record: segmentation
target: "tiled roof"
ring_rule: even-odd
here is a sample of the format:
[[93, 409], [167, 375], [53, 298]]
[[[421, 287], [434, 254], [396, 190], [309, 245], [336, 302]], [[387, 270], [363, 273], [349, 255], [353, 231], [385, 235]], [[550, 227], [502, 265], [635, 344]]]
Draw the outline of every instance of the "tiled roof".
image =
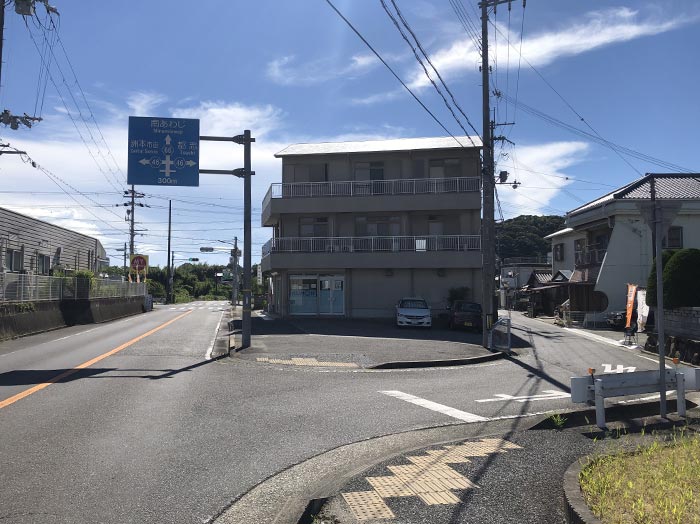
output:
[[649, 174], [580, 207], [568, 212], [569, 216], [578, 214], [616, 200], [651, 200], [651, 179], [654, 178], [656, 189], [656, 198], [660, 200], [685, 200], [700, 199], [700, 174]]
[[445, 149], [470, 148], [480, 148], [482, 144], [479, 137], [458, 136], [454, 138], [450, 137], [415, 138], [399, 139], [340, 142], [310, 143], [293, 144], [275, 154], [275, 158], [293, 155], [342, 154], [351, 153], [361, 153]]
[[544, 284], [549, 283], [552, 279], [553, 275], [552, 275], [551, 271], [540, 271], [534, 270], [533, 274], [538, 283]]

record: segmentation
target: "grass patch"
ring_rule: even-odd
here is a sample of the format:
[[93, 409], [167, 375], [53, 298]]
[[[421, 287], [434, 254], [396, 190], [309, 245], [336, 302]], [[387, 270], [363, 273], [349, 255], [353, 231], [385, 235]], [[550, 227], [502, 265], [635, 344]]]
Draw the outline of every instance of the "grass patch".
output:
[[700, 438], [698, 434], [689, 435], [683, 430], [675, 432], [666, 442], [658, 438], [650, 445], [640, 446], [634, 453], [619, 451], [609, 455], [597, 457], [582, 469], [579, 479], [585, 500], [592, 512], [606, 524], [639, 524], [644, 523], [667, 524], [700, 524], [698, 509], [700, 505]]

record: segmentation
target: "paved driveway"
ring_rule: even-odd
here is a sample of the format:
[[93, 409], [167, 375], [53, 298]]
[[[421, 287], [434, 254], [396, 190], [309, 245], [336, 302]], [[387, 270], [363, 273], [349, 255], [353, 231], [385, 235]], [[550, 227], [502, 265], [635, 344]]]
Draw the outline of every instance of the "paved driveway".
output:
[[449, 329], [437, 323], [432, 329], [418, 328], [398, 328], [391, 319], [320, 319], [316, 318], [272, 319], [256, 315], [253, 319], [252, 347], [239, 353], [239, 357], [263, 363], [300, 365], [304, 366], [315, 365], [342, 368], [368, 368], [389, 362], [446, 360], [482, 357], [492, 354], [481, 346], [482, 337], [480, 333]]

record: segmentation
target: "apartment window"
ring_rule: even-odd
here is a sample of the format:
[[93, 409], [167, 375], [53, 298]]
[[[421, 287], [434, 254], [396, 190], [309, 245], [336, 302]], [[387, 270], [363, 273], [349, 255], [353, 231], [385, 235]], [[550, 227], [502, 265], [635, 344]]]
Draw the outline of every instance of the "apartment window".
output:
[[564, 261], [564, 248], [565, 244], [563, 243], [559, 243], [554, 245], [554, 260], [559, 262]]
[[328, 165], [324, 163], [325, 164], [315, 164], [309, 166], [309, 182], [324, 182], [328, 181]]
[[357, 162], [354, 169], [355, 180], [359, 181], [378, 180], [384, 180], [384, 162]]
[[300, 217], [300, 237], [329, 237], [328, 217]]
[[679, 226], [670, 227], [666, 236], [662, 240], [662, 247], [665, 249], [683, 249], [683, 228]]
[[45, 275], [50, 273], [51, 266], [51, 261], [49, 255], [42, 255], [40, 253], [37, 257], [37, 273]]
[[429, 162], [430, 167], [429, 170], [430, 178], [455, 178], [461, 176], [461, 163], [460, 159], [434, 159]]
[[400, 236], [400, 217], [396, 216], [379, 216], [377, 217], [356, 217], [356, 236]]
[[23, 269], [23, 260], [22, 251], [17, 250], [7, 249], [6, 252], [5, 266], [9, 271], [18, 272]]

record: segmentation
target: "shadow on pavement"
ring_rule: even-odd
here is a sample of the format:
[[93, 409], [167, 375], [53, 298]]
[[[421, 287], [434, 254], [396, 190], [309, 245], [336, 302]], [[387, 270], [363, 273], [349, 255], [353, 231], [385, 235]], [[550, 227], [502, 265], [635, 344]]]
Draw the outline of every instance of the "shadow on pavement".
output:
[[[40, 370], [19, 370], [11, 371], [0, 374], [0, 387], [5, 386], [34, 385], [46, 383], [66, 383], [87, 378], [133, 378], [160, 379], [169, 378], [183, 372], [187, 372], [229, 356], [222, 355], [217, 357], [177, 369], [133, 369], [111, 368], [56, 369]], [[104, 373], [125, 372], [146, 372], [151, 373], [159, 371], [163, 373], [159, 375], [142, 375], [103, 375]]]
[[80, 379], [93, 377], [100, 374], [118, 370], [115, 368], [86, 368], [84, 369], [59, 369], [37, 370], [19, 370], [11, 371], [0, 374], [0, 386], [32, 385], [46, 383], [65, 383]]

